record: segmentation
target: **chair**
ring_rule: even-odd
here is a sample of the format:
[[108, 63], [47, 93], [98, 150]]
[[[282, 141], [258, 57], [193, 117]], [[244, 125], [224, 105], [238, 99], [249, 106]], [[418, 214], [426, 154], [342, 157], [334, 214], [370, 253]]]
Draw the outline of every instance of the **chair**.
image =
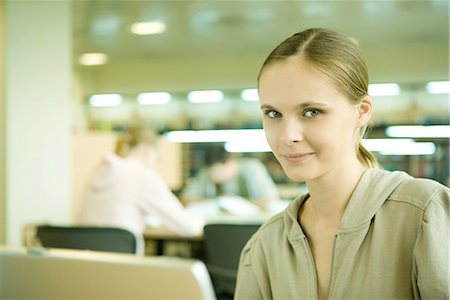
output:
[[240, 255], [243, 248], [252, 235], [257, 231], [261, 224], [207, 224], [204, 228], [204, 256], [205, 262], [211, 277], [216, 294], [219, 299], [228, 299], [233, 298]]
[[127, 230], [121, 228], [88, 226], [65, 226], [39, 225], [36, 228], [36, 236], [42, 246], [46, 248], [55, 248], [78, 249], [135, 254], [140, 254], [139, 243], [136, 236]]

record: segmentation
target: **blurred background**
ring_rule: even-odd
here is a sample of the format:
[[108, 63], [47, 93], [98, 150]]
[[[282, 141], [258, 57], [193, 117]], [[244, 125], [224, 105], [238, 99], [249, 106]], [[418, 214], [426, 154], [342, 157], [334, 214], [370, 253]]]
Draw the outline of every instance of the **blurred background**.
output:
[[[255, 90], [257, 73], [267, 54], [286, 37], [309, 27], [329, 27], [351, 36], [362, 48], [368, 63], [371, 87], [369, 91], [375, 102], [373, 127], [367, 138], [379, 140], [370, 146], [386, 169], [406, 171], [416, 176], [432, 178], [444, 184], [449, 185], [449, 3], [443, 0], [401, 1], [80, 1], [38, 1], [3, 1], [1, 5], [1, 54], [2, 62], [0, 124], [1, 184], [2, 190], [0, 242], [20, 244], [20, 227], [27, 223], [45, 221], [69, 221], [77, 207], [77, 203], [85, 178], [102, 153], [111, 147], [116, 133], [132, 126], [152, 126], [164, 135], [165, 158], [161, 170], [175, 193], [182, 188], [187, 178], [200, 168], [209, 143], [217, 140], [170, 138], [172, 133], [182, 131], [261, 129], [261, 116]], [[233, 149], [245, 155], [258, 157], [266, 163], [284, 198], [290, 198], [296, 195], [300, 185], [287, 179], [264, 145], [259, 149]], [[199, 99], [193, 91], [215, 91]], [[408, 138], [407, 144], [394, 144], [392, 139]]]

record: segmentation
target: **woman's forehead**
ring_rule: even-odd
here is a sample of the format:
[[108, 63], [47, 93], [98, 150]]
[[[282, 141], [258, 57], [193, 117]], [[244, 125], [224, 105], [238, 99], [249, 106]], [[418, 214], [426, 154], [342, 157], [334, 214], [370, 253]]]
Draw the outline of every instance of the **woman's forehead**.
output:
[[333, 81], [321, 71], [307, 63], [305, 64], [294, 60], [290, 60], [268, 66], [261, 75], [259, 85], [259, 93], [261, 104], [269, 104], [275, 101], [277, 102], [283, 99], [296, 100], [302, 102], [320, 102], [327, 103], [329, 99], [343, 96], [335, 86]]
[[277, 86], [305, 84], [303, 85], [317, 84], [317, 82], [323, 82], [327, 84], [331, 83], [331, 79], [311, 63], [306, 61], [300, 57], [294, 56], [284, 60], [268, 65], [262, 70], [259, 83], [260, 90], [267, 86]]

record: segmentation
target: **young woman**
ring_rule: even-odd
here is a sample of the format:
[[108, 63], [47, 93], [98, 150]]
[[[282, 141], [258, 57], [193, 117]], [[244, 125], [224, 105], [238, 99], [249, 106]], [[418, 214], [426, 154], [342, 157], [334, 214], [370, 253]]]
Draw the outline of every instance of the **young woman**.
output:
[[354, 42], [344, 35], [327, 29], [310, 29], [291, 36], [275, 48], [263, 64], [258, 81], [264, 128], [269, 145], [287, 175], [293, 180], [306, 182], [309, 193], [298, 198], [283, 212], [265, 223], [243, 249], [239, 267], [235, 299], [450, 299], [449, 264], [450, 193], [448, 188], [432, 180], [414, 178], [403, 172], [388, 172], [379, 168], [375, 157], [362, 146], [361, 140], [372, 114], [373, 103], [368, 94], [368, 72], [360, 50]]

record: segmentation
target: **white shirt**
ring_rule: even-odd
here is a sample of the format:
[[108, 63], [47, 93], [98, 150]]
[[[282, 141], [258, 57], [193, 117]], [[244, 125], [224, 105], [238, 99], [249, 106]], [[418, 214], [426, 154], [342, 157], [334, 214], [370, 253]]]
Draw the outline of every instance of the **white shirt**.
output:
[[181, 236], [193, 236], [201, 233], [204, 225], [203, 217], [187, 212], [180, 202], [157, 172], [144, 165], [134, 158], [121, 158], [111, 152], [105, 156], [101, 164], [96, 170], [86, 188], [84, 200], [81, 207], [79, 218], [79, 224], [103, 226], [114, 226], [127, 229], [138, 235], [142, 235], [146, 225], [146, 217], [155, 215], [164, 226]]

